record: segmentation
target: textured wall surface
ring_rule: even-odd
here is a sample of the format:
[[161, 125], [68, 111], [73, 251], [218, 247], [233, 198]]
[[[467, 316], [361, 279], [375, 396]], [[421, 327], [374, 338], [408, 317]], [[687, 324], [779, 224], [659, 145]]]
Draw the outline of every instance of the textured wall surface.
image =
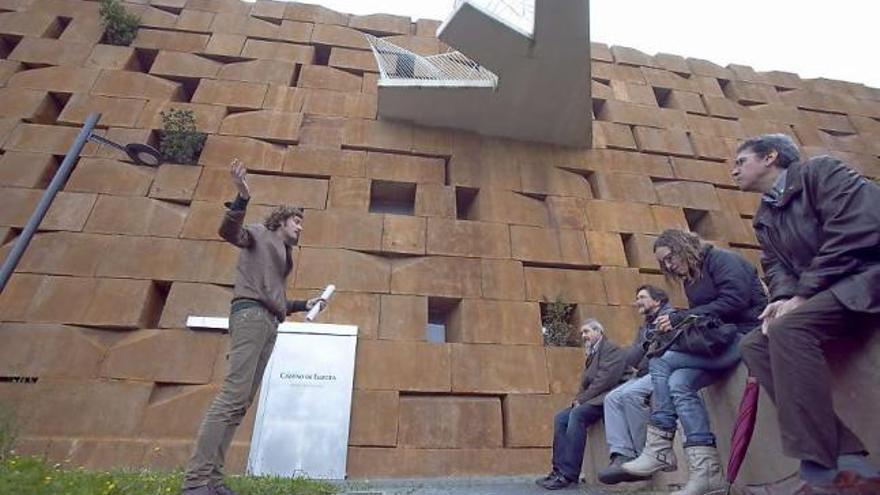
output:
[[[305, 226], [289, 288], [290, 296], [313, 296], [329, 282], [339, 290], [323, 321], [356, 324], [360, 328], [349, 453], [350, 477], [396, 477], [538, 473], [548, 469], [552, 414], [571, 400], [582, 363], [580, 349], [543, 347], [540, 334], [541, 303], [558, 298], [577, 305], [575, 319], [598, 316], [616, 343], [629, 344], [639, 320], [631, 303], [635, 287], [645, 282], [667, 286], [650, 251], [653, 238], [665, 228], [690, 229], [757, 262], [759, 253], [750, 223], [759, 196], [736, 190], [727, 167], [737, 141], [760, 132], [787, 132], [796, 138], [807, 155], [832, 152], [871, 177], [880, 177], [880, 90], [852, 84], [665, 55], [650, 56], [628, 48], [593, 44], [594, 149], [559, 148], [377, 121], [377, 68], [362, 33], [376, 34], [426, 55], [447, 49], [433, 35], [439, 23], [387, 15], [353, 16], [310, 5], [259, 0], [153, 0], [125, 4], [143, 20], [133, 47], [105, 46], [96, 2], [76, 0], [0, 0], [0, 238], [5, 256], [89, 111], [100, 111], [107, 136], [122, 142], [157, 142], [163, 109], [192, 109], [208, 139], [197, 166], [166, 164], [157, 169], [130, 166], [117, 151], [88, 144], [0, 300], [0, 399], [15, 407], [22, 427], [18, 450], [86, 466], [176, 468], [185, 464], [201, 415], [225, 375], [225, 335], [185, 329], [188, 314], [223, 316], [227, 313], [237, 252], [217, 237], [224, 202], [234, 195], [226, 169], [232, 156], [247, 162], [253, 196], [248, 219], [257, 222], [273, 204], [292, 203], [306, 207]], [[876, 451], [880, 444], [876, 416], [878, 339], [834, 350], [840, 400], [845, 416]], [[742, 476], [758, 481], [786, 473], [793, 464], [780, 456], [773, 408], [764, 400], [756, 449]], [[744, 374], [744, 369], [705, 393], [720, 438], [727, 437]], [[244, 468], [253, 421], [253, 408], [235, 438], [228, 463], [233, 471]], [[586, 473], [606, 463], [601, 427], [591, 429]], [[446, 322], [447, 343], [426, 341], [427, 322]], [[671, 288], [675, 304], [684, 304], [681, 288]], [[681, 479], [675, 472], [657, 483]]]

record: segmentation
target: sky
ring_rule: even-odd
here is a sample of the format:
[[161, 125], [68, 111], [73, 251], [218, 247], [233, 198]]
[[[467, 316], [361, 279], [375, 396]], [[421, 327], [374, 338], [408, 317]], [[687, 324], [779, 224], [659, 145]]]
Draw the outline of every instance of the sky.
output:
[[[715, 0], [591, 0], [591, 41], [635, 48], [652, 55], [659, 52], [709, 60], [723, 66], [732, 63], [750, 66], [759, 71], [778, 70], [797, 73], [803, 78], [822, 77], [860, 83], [880, 89], [880, 3], [876, 0], [741, 0], [720, 2]], [[356, 14], [385, 13], [409, 16], [414, 20], [421, 18], [443, 20], [452, 10], [453, 0], [301, 0], [323, 5], [338, 11]]]

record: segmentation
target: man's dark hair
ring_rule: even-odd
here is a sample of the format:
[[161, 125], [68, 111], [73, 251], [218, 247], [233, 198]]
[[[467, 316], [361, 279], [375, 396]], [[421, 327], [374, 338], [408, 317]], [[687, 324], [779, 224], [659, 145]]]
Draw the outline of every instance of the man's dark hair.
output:
[[746, 150], [750, 150], [762, 158], [767, 156], [772, 151], [777, 151], [777, 156], [774, 165], [780, 168], [786, 169], [791, 164], [800, 161], [800, 153], [796, 144], [790, 136], [778, 133], [776, 134], [766, 134], [751, 138], [740, 145], [737, 149], [737, 154]]
[[303, 218], [304, 213], [303, 208], [284, 205], [276, 208], [267, 216], [263, 223], [266, 228], [271, 231], [275, 231], [285, 223], [288, 218], [295, 217]]
[[647, 291], [649, 295], [653, 300], [657, 301], [661, 304], [665, 304], [669, 301], [668, 294], [662, 289], [652, 285], [648, 284], [640, 285], [636, 290], [636, 294], [643, 290]]

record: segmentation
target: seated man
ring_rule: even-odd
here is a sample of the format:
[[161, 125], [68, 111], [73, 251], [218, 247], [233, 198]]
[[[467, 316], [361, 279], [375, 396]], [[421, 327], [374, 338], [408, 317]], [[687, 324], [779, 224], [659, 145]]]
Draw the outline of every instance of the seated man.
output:
[[646, 356], [649, 333], [655, 332], [655, 322], [658, 316], [671, 313], [675, 310], [669, 303], [667, 293], [659, 288], [649, 285], [643, 285], [637, 289], [635, 303], [639, 312], [644, 318], [644, 323], [639, 329], [635, 339], [629, 348], [625, 350], [627, 371], [631, 375], [628, 380], [607, 394], [604, 403], [605, 433], [611, 459], [609, 466], [601, 470], [598, 474], [599, 481], [606, 484], [616, 484], [621, 482], [645, 480], [651, 477], [630, 474], [620, 468], [621, 464], [633, 460], [640, 454], [645, 442], [647, 425], [650, 414], [649, 402], [652, 391], [652, 383], [648, 371], [648, 360]]
[[581, 327], [581, 333], [585, 348], [585, 368], [581, 376], [580, 388], [571, 405], [555, 415], [552, 463], [552, 471], [546, 476], [536, 481], [541, 486], [549, 490], [561, 489], [578, 482], [584, 455], [587, 428], [603, 415], [603, 400], [606, 392], [620, 382], [625, 366], [625, 357], [622, 351], [604, 337], [604, 328], [596, 319], [588, 319]]

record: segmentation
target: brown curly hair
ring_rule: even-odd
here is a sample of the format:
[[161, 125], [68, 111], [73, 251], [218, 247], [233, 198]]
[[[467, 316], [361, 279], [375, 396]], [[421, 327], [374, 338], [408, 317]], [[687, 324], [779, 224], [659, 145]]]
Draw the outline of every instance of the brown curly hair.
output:
[[295, 217], [303, 218], [304, 212], [302, 208], [287, 205], [283, 205], [275, 208], [266, 218], [263, 223], [266, 228], [271, 231], [275, 231], [286, 222], [288, 218]]
[[673, 255], [678, 257], [687, 269], [687, 274], [683, 277], [669, 270], [665, 263], [660, 263], [660, 267], [664, 274], [667, 278], [680, 279], [684, 278], [687, 282], [698, 278], [702, 267], [704, 252], [704, 243], [698, 235], [693, 233], [674, 229], [666, 229], [654, 242], [653, 250], [656, 252], [659, 247], [667, 247]]

